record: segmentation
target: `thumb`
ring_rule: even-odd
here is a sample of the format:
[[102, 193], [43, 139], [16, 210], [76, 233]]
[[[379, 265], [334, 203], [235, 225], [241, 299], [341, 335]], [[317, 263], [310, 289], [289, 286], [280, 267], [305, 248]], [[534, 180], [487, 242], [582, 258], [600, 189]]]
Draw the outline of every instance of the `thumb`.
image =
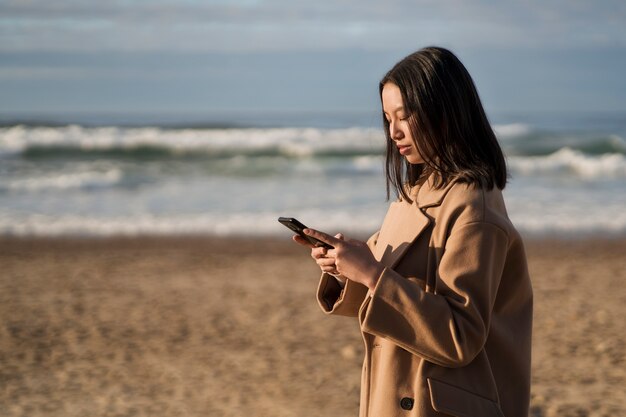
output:
[[341, 233], [337, 233], [335, 236], [337, 239], [344, 240], [344, 235]]

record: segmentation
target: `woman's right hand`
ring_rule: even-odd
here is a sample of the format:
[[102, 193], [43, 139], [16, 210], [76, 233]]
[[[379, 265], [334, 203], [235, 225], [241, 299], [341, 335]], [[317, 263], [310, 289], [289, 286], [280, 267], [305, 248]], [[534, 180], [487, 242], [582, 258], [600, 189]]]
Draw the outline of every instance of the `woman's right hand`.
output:
[[[306, 246], [311, 248], [311, 256], [315, 261], [318, 265], [322, 271], [334, 275], [340, 275], [336, 268], [335, 259], [326, 256], [328, 249], [323, 247], [317, 247], [308, 242], [308, 241], [297, 235], [293, 235], [293, 240], [297, 243], [301, 245]], [[334, 236], [338, 239], [343, 239], [343, 235], [339, 233]]]

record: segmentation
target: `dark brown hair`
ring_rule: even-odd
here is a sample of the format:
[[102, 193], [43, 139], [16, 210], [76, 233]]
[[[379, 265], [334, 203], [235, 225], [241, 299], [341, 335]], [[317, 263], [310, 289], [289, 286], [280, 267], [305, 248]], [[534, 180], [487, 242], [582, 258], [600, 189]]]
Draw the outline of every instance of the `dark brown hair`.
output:
[[409, 128], [417, 149], [426, 163], [413, 166], [401, 155], [390, 135], [389, 124], [383, 112], [383, 120], [387, 142], [385, 173], [387, 180], [387, 199], [392, 188], [397, 195], [410, 202], [407, 186], [411, 186], [435, 172], [435, 188], [441, 188], [453, 178], [488, 189], [506, 187], [507, 171], [504, 156], [485, 113], [472, 78], [460, 60], [449, 50], [438, 47], [426, 47], [408, 56], [395, 65], [380, 81], [379, 92], [381, 96], [385, 84], [392, 83], [399, 87], [408, 118]]

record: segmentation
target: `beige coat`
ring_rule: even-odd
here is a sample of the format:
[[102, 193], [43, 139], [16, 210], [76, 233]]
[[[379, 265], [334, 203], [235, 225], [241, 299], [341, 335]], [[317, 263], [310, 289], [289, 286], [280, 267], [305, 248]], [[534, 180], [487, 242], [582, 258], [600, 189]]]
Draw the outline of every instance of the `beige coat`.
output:
[[457, 182], [450, 183], [443, 189], [434, 191], [429, 182], [412, 190], [413, 205], [400, 201], [392, 203], [380, 230], [369, 239], [368, 243], [376, 258], [386, 266], [373, 292], [369, 294], [364, 286], [348, 280], [343, 291], [334, 277], [323, 273], [318, 290], [318, 300], [325, 313], [358, 317], [365, 347], [361, 386], [360, 417], [430, 416], [486, 417], [527, 417], [529, 408], [532, 311], [532, 292], [522, 240], [508, 218], [500, 189], [485, 191]]

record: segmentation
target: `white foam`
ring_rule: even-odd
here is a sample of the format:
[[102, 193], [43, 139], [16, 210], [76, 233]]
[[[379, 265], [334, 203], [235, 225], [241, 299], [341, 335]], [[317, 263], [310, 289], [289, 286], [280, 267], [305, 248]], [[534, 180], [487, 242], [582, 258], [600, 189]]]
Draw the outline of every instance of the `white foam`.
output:
[[540, 236], [552, 235], [566, 237], [571, 237], [591, 235], [600, 236], [626, 236], [626, 212], [615, 208], [603, 211], [607, 214], [599, 215], [590, 215], [589, 210], [580, 210], [568, 213], [564, 207], [555, 205], [548, 209], [523, 212], [514, 211], [511, 215], [513, 222], [520, 231], [528, 235]]
[[[37, 215], [33, 214], [19, 218], [4, 216], [0, 216], [0, 235], [27, 236], [111, 236], [115, 235], [132, 236], [145, 234], [156, 235], [186, 234], [193, 235], [203, 234], [221, 236], [290, 236], [290, 232], [277, 222], [277, 218], [285, 213], [266, 212], [264, 213], [243, 213], [190, 215], [158, 216], [147, 214], [105, 218], [71, 215], [57, 216]], [[296, 216], [310, 226], [333, 233], [340, 232], [359, 235], [373, 233], [382, 219], [369, 213], [358, 214], [347, 212], [324, 213], [317, 211], [288, 213]]]
[[92, 171], [69, 173], [63, 173], [55, 175], [49, 175], [33, 176], [24, 178], [6, 179], [0, 180], [0, 189], [5, 189], [14, 191], [23, 190], [30, 191], [53, 190], [64, 190], [74, 188], [88, 188], [113, 186], [121, 181], [123, 175], [121, 169], [111, 169], [103, 172]]
[[352, 159], [352, 165], [355, 170], [361, 172], [376, 173], [383, 171], [384, 156], [360, 156]]
[[[144, 145], [166, 147], [175, 151], [228, 152], [218, 160], [184, 163], [102, 160], [98, 158], [38, 160], [7, 158], [4, 175], [0, 177], [0, 235], [126, 235], [149, 234], [282, 235], [289, 232], [275, 221], [281, 215], [295, 216], [310, 226], [331, 232], [368, 234], [378, 228], [384, 214], [384, 136], [380, 130], [359, 128], [343, 129], [288, 128], [266, 129], [175, 129], [65, 126], [57, 128], [15, 126], [0, 129], [0, 153], [19, 153], [32, 146], [90, 149], [131, 148]], [[622, 154], [589, 155], [570, 148], [564, 148], [550, 155], [536, 156], [511, 156], [508, 161], [514, 178], [505, 191], [511, 219], [524, 232], [566, 234], [589, 233], [626, 234], [626, 180], [626, 157]], [[531, 130], [527, 125], [512, 124], [501, 127], [499, 135], [515, 137]], [[625, 140], [613, 134], [610, 138], [618, 153]], [[127, 183], [133, 185], [132, 192], [122, 186]]]
[[69, 147], [86, 150], [131, 149], [141, 146], [155, 146], [168, 148], [175, 152], [196, 151], [200, 150], [209, 152], [230, 151], [237, 153], [257, 152], [261, 150], [277, 149], [288, 155], [301, 157], [327, 152], [344, 152], [350, 154], [357, 152], [375, 152], [384, 149], [384, 136], [379, 129], [365, 128], [327, 129], [305, 128], [281, 128], [213, 129], [162, 129], [154, 127], [131, 128], [111, 127], [90, 128], [73, 125], [62, 127], [27, 127], [19, 125], [0, 129], [0, 154], [13, 154], [22, 152], [31, 147]]
[[573, 150], [569, 148], [562, 148], [554, 153], [546, 156], [510, 157], [508, 161], [510, 167], [513, 172], [523, 175], [550, 175], [563, 174], [589, 180], [595, 179], [618, 178], [622, 178], [626, 177], [626, 158], [621, 154], [607, 154], [596, 156], [586, 155], [579, 151]]
[[[176, 234], [226, 236], [275, 236], [288, 238], [291, 233], [275, 221], [279, 216], [285, 214], [296, 217], [309, 226], [334, 234], [340, 231], [348, 236], [367, 236], [378, 229], [382, 221], [382, 212], [372, 211], [362, 211], [358, 213], [348, 210], [329, 213], [316, 210], [305, 210], [286, 213], [273, 212], [188, 215], [159, 216], [148, 214], [104, 218], [72, 215], [54, 216], [32, 214], [18, 218], [11, 216], [0, 216], [0, 235], [27, 236], [103, 236], [172, 235]], [[552, 235], [570, 237], [589, 235], [620, 236], [626, 235], [626, 212], [615, 210], [604, 216], [591, 216], [587, 213], [578, 211], [569, 213], [562, 207], [553, 206], [551, 210], [521, 210], [513, 208], [511, 212], [511, 220], [523, 234], [539, 236]]]
[[531, 126], [526, 124], [520, 123], [513, 123], [509, 124], [497, 124], [492, 126], [493, 129], [498, 138], [501, 139], [513, 138], [529, 134], [532, 130]]

